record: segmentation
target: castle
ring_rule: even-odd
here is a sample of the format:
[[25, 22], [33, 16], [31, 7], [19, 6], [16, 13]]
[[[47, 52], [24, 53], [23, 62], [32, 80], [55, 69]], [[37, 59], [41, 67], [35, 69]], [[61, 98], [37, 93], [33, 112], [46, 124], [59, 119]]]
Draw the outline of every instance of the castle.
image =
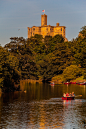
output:
[[34, 34], [39, 34], [43, 36], [44, 39], [46, 37], [44, 36], [49, 36], [49, 35], [53, 37], [58, 34], [63, 36], [66, 42], [67, 40], [65, 36], [65, 32], [66, 28], [65, 30], [66, 27], [64, 26], [60, 26], [59, 23], [56, 23], [56, 26], [47, 25], [47, 15], [45, 14], [43, 15], [41, 15], [41, 26], [37, 27], [38, 26], [34, 26], [30, 28], [31, 27], [27, 27], [28, 29], [28, 38], [31, 38], [29, 37], [36, 35]]

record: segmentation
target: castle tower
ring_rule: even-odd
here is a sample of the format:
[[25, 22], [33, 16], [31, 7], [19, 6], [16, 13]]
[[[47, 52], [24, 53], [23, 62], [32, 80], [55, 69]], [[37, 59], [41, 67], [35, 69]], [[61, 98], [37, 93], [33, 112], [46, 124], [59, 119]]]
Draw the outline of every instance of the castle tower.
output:
[[43, 14], [45, 15], [41, 15], [41, 26], [47, 25], [47, 15]]

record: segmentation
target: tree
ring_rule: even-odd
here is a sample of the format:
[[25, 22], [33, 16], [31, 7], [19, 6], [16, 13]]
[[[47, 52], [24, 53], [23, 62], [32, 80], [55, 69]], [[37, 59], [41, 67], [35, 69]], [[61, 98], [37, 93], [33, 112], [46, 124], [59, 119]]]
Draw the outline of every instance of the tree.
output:
[[[20, 77], [20, 73], [18, 69], [19, 67], [19, 62], [17, 58], [17, 57], [14, 56], [5, 50], [4, 48], [0, 47], [0, 84], [2, 88], [3, 86], [3, 91], [5, 89], [10, 90], [8, 89], [12, 90], [15, 89], [15, 85], [19, 84]], [[17, 86], [16, 88], [18, 88]]]
[[42, 35], [36, 34], [35, 33], [34, 38], [40, 39], [38, 40], [42, 40], [43, 36], [42, 38]]
[[56, 66], [53, 65], [52, 60], [52, 59], [54, 55], [51, 53], [45, 56], [40, 60], [37, 62], [38, 73], [37, 71], [39, 78], [41, 77], [43, 81], [47, 81], [51, 80], [51, 78], [55, 75], [57, 74], [55, 74], [58, 68], [58, 66], [54, 65]]
[[78, 33], [82, 34], [82, 37], [83, 35], [85, 39], [86, 37], [86, 26], [84, 26], [80, 29], [82, 30]]
[[52, 40], [52, 36], [45, 36], [44, 41], [46, 44], [50, 43], [48, 42]]
[[81, 70], [77, 65], [71, 65], [65, 68], [67, 69], [64, 69], [63, 74], [63, 80], [65, 81], [69, 81], [75, 79], [77, 78], [75, 77], [78, 77], [82, 75]]
[[52, 63], [53, 61], [53, 65], [57, 65], [58, 67], [58, 75], [60, 73], [61, 74], [66, 67], [72, 64], [73, 60], [73, 58], [72, 53], [70, 47], [69, 49], [65, 43], [59, 43], [61, 44], [57, 44], [55, 47], [55, 50], [53, 51], [54, 57]]
[[84, 74], [83, 72], [84, 79], [86, 79], [86, 67], [84, 70]]
[[78, 38], [74, 45], [73, 49], [74, 48], [73, 52], [74, 50], [74, 58], [77, 65], [83, 68], [86, 68], [86, 39], [85, 38], [81, 40], [79, 39], [81, 38]]
[[64, 42], [64, 38], [62, 37], [63, 36], [58, 34], [54, 36], [52, 40], [54, 44], [55, 43], [60, 43]]

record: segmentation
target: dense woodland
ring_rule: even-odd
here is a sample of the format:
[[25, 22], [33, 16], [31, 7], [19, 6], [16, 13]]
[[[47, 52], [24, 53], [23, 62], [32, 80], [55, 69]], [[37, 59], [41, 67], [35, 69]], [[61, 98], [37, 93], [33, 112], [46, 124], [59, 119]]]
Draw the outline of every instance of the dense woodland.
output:
[[19, 83], [20, 79], [36, 79], [44, 81], [50, 81], [54, 76], [62, 74], [63, 76], [63, 81], [70, 81], [70, 80], [83, 75], [85, 80], [86, 78], [86, 26], [85, 26], [83, 27], [82, 27], [80, 32], [80, 36], [77, 36], [77, 38], [72, 40], [73, 41], [64, 42], [64, 38], [60, 35], [57, 35], [53, 37], [49, 36], [47, 36], [44, 38], [40, 35], [37, 34], [29, 39], [25, 39], [22, 37], [11, 37], [10, 39], [11, 41], [4, 46], [4, 48], [0, 46], [0, 85], [4, 90], [4, 86], [5, 87], [12, 89], [14, 88], [14, 85], [16, 85]]

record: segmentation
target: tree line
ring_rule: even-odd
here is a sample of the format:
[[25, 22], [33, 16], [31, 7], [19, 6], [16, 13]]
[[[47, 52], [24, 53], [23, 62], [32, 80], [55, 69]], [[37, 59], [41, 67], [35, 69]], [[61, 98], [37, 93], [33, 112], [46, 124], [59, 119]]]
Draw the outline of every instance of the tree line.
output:
[[[7, 86], [12, 87], [15, 85], [13, 84], [18, 84], [19, 80], [22, 79], [40, 79], [43, 81], [50, 81], [52, 77], [57, 76], [55, 75], [63, 74], [64, 80], [64, 81], [68, 81], [77, 77], [83, 75], [86, 80], [86, 26], [85, 26], [81, 28], [80, 34], [77, 38], [72, 40], [73, 41], [64, 42], [64, 38], [60, 35], [57, 35], [53, 37], [51, 36], [45, 36], [45, 38], [42, 37], [42, 35], [35, 34], [35, 36], [28, 39], [24, 39], [23, 37], [11, 37], [11, 42], [5, 45], [4, 48], [0, 46], [0, 86], [3, 87]], [[68, 76], [68, 74], [70, 75], [72, 76]]]

